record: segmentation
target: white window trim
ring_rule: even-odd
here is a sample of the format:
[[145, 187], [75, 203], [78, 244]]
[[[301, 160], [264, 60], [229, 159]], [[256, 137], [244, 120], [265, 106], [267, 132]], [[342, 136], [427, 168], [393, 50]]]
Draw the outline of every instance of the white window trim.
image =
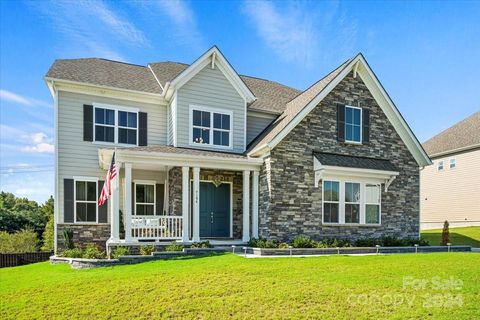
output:
[[[137, 185], [152, 185], [154, 189], [154, 199], [153, 206], [154, 206], [153, 210], [154, 214], [151, 216], [159, 216], [163, 215], [163, 212], [159, 214], [157, 214], [156, 209], [156, 205], [157, 201], [156, 196], [156, 181], [150, 180], [134, 180], [134, 198], [133, 196], [134, 209], [133, 216], [137, 216], [137, 209], [136, 205], [138, 204], [143, 205], [152, 205], [152, 203], [140, 202], [137, 203], [136, 198], [136, 190]], [[139, 216], [143, 216], [145, 215], [141, 215]]]
[[[382, 189], [381, 184], [377, 183], [371, 183], [367, 182], [364, 184], [365, 188], [365, 206], [364, 211], [365, 209], [365, 216], [364, 214], [365, 220], [365, 225], [366, 223], [366, 206], [369, 205], [378, 205], [379, 207], [379, 224], [381, 224], [381, 213], [382, 203], [381, 198], [382, 200], [381, 194], [382, 196]], [[379, 203], [371, 203], [366, 201], [366, 186], [369, 185], [377, 186], [379, 189], [378, 188], [379, 194]]]
[[[340, 181], [332, 179], [327, 179], [329, 180], [322, 181], [322, 222], [323, 224], [324, 214], [324, 205], [325, 203], [329, 203], [338, 204], [338, 220], [339, 222], [326, 222], [326, 224], [335, 224], [335, 225], [340, 223], [340, 208], [341, 205], [340, 192], [341, 194], [340, 189], [342, 187], [342, 183]], [[324, 192], [324, 183], [325, 181], [336, 182], [339, 184], [339, 188], [338, 201], [334, 201], [328, 200], [330, 201], [323, 200], [325, 199]]]
[[[363, 110], [361, 107], [357, 107], [348, 105], [345, 105], [345, 126], [344, 130], [345, 142], [353, 144], [362, 144], [363, 142]], [[347, 128], [346, 130], [347, 125], [346, 118], [346, 112], [347, 108], [358, 109], [360, 110], [360, 141], [351, 140], [347, 140], [346, 137], [347, 136], [346, 134]], [[353, 125], [355, 124], [350, 124]]]
[[[98, 224], [98, 184], [99, 178], [95, 177], [74, 176], [76, 177], [73, 177], [74, 182], [73, 188], [74, 210], [74, 223], [83, 224]], [[96, 220], [95, 222], [89, 221], [77, 221], [77, 208], [76, 203], [77, 205], [76, 192], [76, 183], [77, 181], [82, 182], [95, 182], [96, 184], [96, 194], [95, 192], [96, 197], [95, 201], [87, 201], [79, 200], [79, 202], [84, 203], [95, 203], [96, 205]]]
[[[139, 142], [139, 109], [137, 108], [121, 106], [112, 105], [97, 103], [93, 103], [93, 144], [108, 145], [117, 145], [121, 146], [130, 147], [138, 146]], [[115, 125], [96, 124], [96, 108], [108, 109], [114, 111]], [[97, 125], [107, 127], [114, 127], [114, 142], [100, 141], [96, 141], [95, 128]], [[134, 113], [136, 113], [137, 117], [137, 128], [124, 127], [119, 125], [119, 111]], [[136, 130], [136, 144], [118, 143], [119, 133], [119, 129], [125, 129]]]
[[[451, 158], [449, 161], [449, 169], [451, 170], [456, 169], [456, 158]], [[452, 165], [453, 163], [453, 167]]]
[[[195, 105], [189, 105], [189, 146], [198, 146], [214, 148], [218, 149], [222, 149], [233, 150], [233, 111], [229, 110], [207, 107]], [[209, 112], [210, 114], [209, 140], [209, 143], [199, 143], [193, 142], [193, 127], [206, 128], [208, 127], [193, 126], [193, 110], [200, 111]], [[230, 128], [229, 130], [214, 128], [214, 124], [213, 121], [214, 117], [213, 115], [214, 113], [226, 115], [229, 115], [230, 123]], [[213, 130], [225, 132], [229, 132], [229, 145], [225, 146], [217, 145], [213, 144]]]
[[444, 171], [445, 167], [444, 165], [444, 161], [442, 160], [440, 160], [437, 164], [437, 171], [440, 172]]
[[362, 186], [362, 183], [357, 181], [343, 181], [344, 191], [347, 183], [354, 184], [358, 184], [359, 186], [360, 198], [358, 202], [348, 202], [345, 200], [345, 190], [343, 195], [344, 196], [343, 201], [343, 222], [345, 225], [345, 208], [347, 204], [358, 205], [359, 205], [360, 209], [359, 216], [359, 222], [350, 222], [347, 224], [361, 224], [362, 222], [360, 215], [361, 217], [362, 196], [362, 187], [365, 191], [364, 187], [364, 183]]
[[[381, 183], [376, 183], [366, 180], [348, 179], [344, 179], [332, 177], [325, 177], [322, 181], [322, 225], [331, 226], [380, 226], [382, 223], [381, 217], [382, 215], [382, 200], [381, 195], [382, 191], [381, 187]], [[326, 181], [339, 182], [339, 222], [337, 223], [324, 221], [324, 203], [332, 203], [329, 201], [324, 201], [324, 182]], [[345, 204], [347, 204], [345, 201], [345, 183], [360, 183], [360, 210], [359, 223], [345, 223]], [[366, 211], [366, 184], [378, 185], [380, 189], [379, 217], [379, 223], [365, 223]]]

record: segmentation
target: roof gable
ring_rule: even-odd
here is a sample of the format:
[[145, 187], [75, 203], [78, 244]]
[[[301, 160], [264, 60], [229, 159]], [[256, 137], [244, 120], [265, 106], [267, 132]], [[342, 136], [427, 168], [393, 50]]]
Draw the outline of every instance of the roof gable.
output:
[[348, 60], [336, 69], [287, 104], [285, 111], [282, 114], [263, 134], [254, 141], [249, 149], [248, 154], [253, 156], [262, 154], [273, 148], [285, 138], [287, 134], [301, 122], [353, 69], [354, 76], [359, 75], [362, 79], [370, 92], [381, 108], [417, 162], [419, 166], [425, 166], [432, 163], [415, 136], [380, 83], [362, 55], [359, 54], [353, 58]]

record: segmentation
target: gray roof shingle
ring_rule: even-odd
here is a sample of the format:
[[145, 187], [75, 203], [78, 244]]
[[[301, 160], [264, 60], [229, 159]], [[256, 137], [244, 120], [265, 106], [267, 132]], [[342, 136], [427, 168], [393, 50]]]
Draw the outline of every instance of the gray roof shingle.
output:
[[464, 149], [469, 147], [480, 146], [480, 110], [470, 116], [438, 134], [422, 144], [423, 147], [429, 156], [440, 154], [444, 154], [457, 149]]
[[249, 159], [246, 155], [242, 154], [225, 152], [214, 151], [204, 150], [189, 148], [177, 147], [162, 145], [158, 145], [156, 146], [127, 147], [115, 148], [118, 150], [127, 151], [127, 152], [131, 151], [135, 152], [136, 151], [147, 152], [160, 153], [179, 154], [197, 156], [201, 156], [218, 157], [230, 159]]
[[147, 67], [130, 64], [97, 58], [86, 58], [82, 59], [74, 59], [56, 60], [46, 74], [47, 78], [59, 79], [104, 86], [112, 87], [136, 91], [151, 93], [161, 94], [162, 89], [151, 72]]
[[330, 153], [314, 152], [314, 156], [319, 160], [322, 165], [323, 165], [354, 168], [369, 169], [387, 171], [397, 171], [397, 169], [390, 161], [383, 159], [379, 159], [364, 157], [348, 156], [346, 155]]

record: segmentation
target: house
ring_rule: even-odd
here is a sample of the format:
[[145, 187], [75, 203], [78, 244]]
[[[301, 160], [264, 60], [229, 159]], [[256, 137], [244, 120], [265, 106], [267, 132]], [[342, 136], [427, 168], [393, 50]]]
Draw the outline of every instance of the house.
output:
[[480, 112], [477, 112], [428, 140], [423, 145], [434, 164], [421, 170], [421, 229], [427, 229], [442, 228], [445, 220], [449, 221], [450, 227], [473, 226], [480, 226]]
[[[430, 164], [429, 158], [361, 54], [348, 60], [303, 92], [274, 82], [238, 74], [217, 47], [212, 47], [190, 65], [170, 62], [162, 62], [141, 66], [100, 59], [55, 60], [45, 78], [55, 102], [56, 156], [55, 220], [58, 245], [62, 246], [60, 234], [67, 228], [71, 229], [78, 244], [93, 242], [103, 245], [134, 245], [143, 242], [165, 243], [175, 240], [187, 243], [208, 239], [214, 244], [240, 244], [259, 237], [288, 242], [300, 233], [316, 238], [358, 238], [386, 236], [419, 237], [419, 168]], [[119, 174], [107, 205], [96, 205], [114, 150]]]

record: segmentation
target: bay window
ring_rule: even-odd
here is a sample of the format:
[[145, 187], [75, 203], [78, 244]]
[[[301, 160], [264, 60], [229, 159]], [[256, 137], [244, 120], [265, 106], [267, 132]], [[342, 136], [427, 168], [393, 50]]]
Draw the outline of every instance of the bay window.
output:
[[232, 136], [231, 128], [232, 124], [232, 113], [228, 111], [214, 109], [210, 108], [191, 106], [190, 109], [190, 132], [191, 136], [190, 140], [190, 144], [195, 145], [199, 144], [224, 148], [231, 148], [232, 146], [231, 140]]
[[337, 180], [338, 181], [323, 179], [323, 223], [328, 224], [380, 224], [381, 208], [381, 185], [364, 182], [347, 181]]

